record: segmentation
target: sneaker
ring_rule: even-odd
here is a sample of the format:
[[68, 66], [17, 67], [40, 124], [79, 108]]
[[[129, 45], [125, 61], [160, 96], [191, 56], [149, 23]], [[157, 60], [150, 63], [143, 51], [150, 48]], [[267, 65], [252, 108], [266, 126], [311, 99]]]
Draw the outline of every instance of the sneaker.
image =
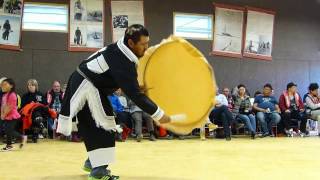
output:
[[44, 139], [44, 136], [41, 134], [39, 134], [38, 137], [40, 139]]
[[[82, 169], [83, 170], [86, 172], [91, 173], [92, 169], [91, 167], [84, 165]], [[107, 169], [106, 168], [107, 174], [108, 175], [112, 174], [111, 173], [111, 170]]]
[[0, 152], [8, 152], [13, 150], [14, 149], [12, 145], [8, 145], [4, 147], [5, 148], [0, 149]]
[[123, 141], [127, 141], [126, 140], [129, 136], [132, 130], [129, 128], [125, 127], [123, 128], [122, 137]]
[[83, 166], [83, 168], [82, 169], [86, 172], [90, 173], [92, 170], [92, 168], [87, 166]]
[[300, 137], [303, 137], [301, 138], [306, 137], [310, 137], [308, 132], [301, 132], [300, 135]]
[[27, 137], [28, 136], [24, 135], [23, 134], [21, 143], [19, 147], [20, 149], [24, 147], [27, 142]]
[[156, 139], [154, 135], [155, 134], [150, 134], [149, 140], [152, 141], [156, 141]]
[[38, 142], [38, 138], [34, 137], [33, 136], [32, 141], [33, 143], [37, 143]]
[[185, 136], [184, 135], [180, 135], [178, 138], [180, 139], [178, 140], [184, 140], [185, 138]]
[[226, 139], [226, 141], [231, 141], [231, 136], [227, 136]]
[[167, 135], [167, 137], [165, 137], [169, 140], [172, 140], [174, 138], [173, 135]]
[[73, 135], [75, 136], [72, 136], [71, 141], [74, 142], [81, 142], [81, 140], [77, 135]]
[[218, 125], [216, 125], [212, 123], [211, 123], [207, 125], [209, 126], [208, 127], [210, 132], [213, 131], [218, 128]]
[[143, 138], [143, 135], [137, 135], [136, 140], [138, 141], [136, 142], [141, 142]]
[[244, 127], [246, 125], [242, 123], [237, 123], [236, 125], [236, 129], [240, 129]]
[[270, 135], [268, 134], [270, 133], [263, 133], [260, 137], [260, 138], [264, 138]]
[[122, 134], [118, 133], [116, 135], [116, 141], [120, 142], [124, 142], [123, 137], [122, 139]]
[[296, 133], [298, 135], [300, 135], [302, 132], [299, 130], [297, 130]]
[[292, 133], [292, 137], [299, 136], [297, 135], [301, 134], [294, 131]]
[[130, 135], [130, 137], [135, 138], [137, 136], [133, 131]]
[[293, 129], [292, 128], [288, 130], [285, 130], [285, 132], [288, 138], [289, 137], [293, 137], [294, 133], [293, 134]]

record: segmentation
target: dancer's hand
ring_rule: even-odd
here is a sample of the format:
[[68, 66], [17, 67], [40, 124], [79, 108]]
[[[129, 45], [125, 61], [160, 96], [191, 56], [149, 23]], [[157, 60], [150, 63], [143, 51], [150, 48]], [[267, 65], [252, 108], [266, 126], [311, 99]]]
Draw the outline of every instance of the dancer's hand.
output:
[[171, 121], [171, 120], [170, 116], [169, 116], [165, 114], [164, 114], [160, 120], [158, 122], [161, 124], [170, 123]]

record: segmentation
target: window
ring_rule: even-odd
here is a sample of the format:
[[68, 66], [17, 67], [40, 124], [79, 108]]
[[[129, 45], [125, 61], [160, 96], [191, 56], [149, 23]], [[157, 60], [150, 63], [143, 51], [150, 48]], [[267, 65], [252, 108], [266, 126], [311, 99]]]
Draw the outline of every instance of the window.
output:
[[174, 35], [186, 38], [193, 39], [197, 39], [212, 40], [212, 16], [210, 15], [193, 14], [179, 13], [174, 13]]
[[50, 4], [25, 3], [24, 5], [23, 24], [23, 29], [25, 30], [46, 31], [50, 31], [67, 32], [68, 30], [68, 5]]

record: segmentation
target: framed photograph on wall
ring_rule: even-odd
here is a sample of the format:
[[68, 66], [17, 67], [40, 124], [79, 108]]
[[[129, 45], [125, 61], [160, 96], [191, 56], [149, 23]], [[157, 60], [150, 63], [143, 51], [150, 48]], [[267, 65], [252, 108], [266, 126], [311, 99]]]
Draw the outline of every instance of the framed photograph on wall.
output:
[[235, 57], [241, 58], [242, 56], [243, 43], [244, 23], [244, 16], [245, 8], [241, 7], [234, 6], [221, 4], [216, 4], [215, 2], [214, 6], [215, 12], [214, 31], [213, 50], [212, 54], [217, 55]]
[[21, 35], [22, 22], [23, 8], [23, 0], [3, 0], [1, 1], [0, 2], [0, 30], [1, 28], [0, 47], [2, 49], [19, 50], [21, 49], [20, 45]]
[[127, 1], [111, 0], [111, 12], [112, 16], [111, 17], [112, 37], [113, 42], [115, 42], [123, 36], [125, 31], [127, 27], [133, 24], [139, 24], [143, 25], [145, 24], [144, 15], [144, 10], [143, 1]]
[[243, 56], [247, 57], [265, 60], [272, 60], [273, 37], [274, 29], [275, 12], [251, 7], [247, 7], [247, 18], [245, 38], [245, 44]]
[[95, 51], [99, 49], [104, 47], [104, 42], [105, 36], [104, 34], [105, 30], [104, 25], [105, 23], [104, 0], [70, 0], [70, 6], [69, 4], [70, 9], [69, 16], [69, 30], [68, 47], [69, 51]]

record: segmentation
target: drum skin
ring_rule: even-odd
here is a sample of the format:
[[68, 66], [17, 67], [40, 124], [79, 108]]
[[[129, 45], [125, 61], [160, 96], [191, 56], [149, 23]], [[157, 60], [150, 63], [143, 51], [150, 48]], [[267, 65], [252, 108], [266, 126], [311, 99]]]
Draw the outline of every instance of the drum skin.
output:
[[143, 57], [139, 60], [138, 75], [139, 84], [145, 88], [147, 96], [153, 100], [167, 115], [185, 114], [187, 118], [184, 120], [161, 125], [165, 128], [177, 134], [188, 134], [194, 129], [203, 126], [206, 122], [210, 112], [214, 106], [216, 90], [216, 85], [213, 70], [201, 52], [184, 39], [178, 37], [170, 36], [169, 38], [164, 40], [159, 44], [148, 49]]

